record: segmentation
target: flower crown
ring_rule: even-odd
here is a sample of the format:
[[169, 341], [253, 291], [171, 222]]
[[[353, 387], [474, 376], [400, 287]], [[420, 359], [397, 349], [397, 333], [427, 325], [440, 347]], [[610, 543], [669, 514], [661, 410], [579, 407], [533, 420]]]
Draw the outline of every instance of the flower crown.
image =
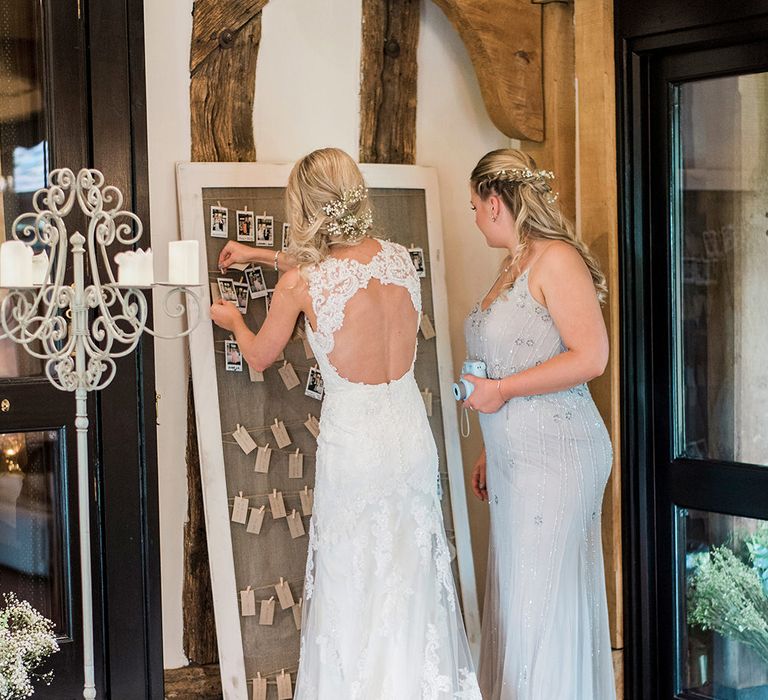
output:
[[354, 242], [365, 236], [367, 231], [372, 227], [372, 213], [368, 207], [359, 216], [351, 212], [353, 206], [367, 199], [367, 191], [362, 185], [350, 190], [343, 191], [340, 199], [333, 200], [323, 205], [321, 209], [329, 219], [325, 227], [330, 236], [343, 238], [348, 241]]
[[532, 185], [544, 192], [546, 201], [550, 204], [554, 204], [557, 201], [558, 193], [554, 193], [548, 181], [554, 179], [554, 172], [541, 169], [533, 170], [526, 168], [520, 169], [516, 168], [511, 170], [503, 169], [488, 178], [488, 184], [498, 181]]

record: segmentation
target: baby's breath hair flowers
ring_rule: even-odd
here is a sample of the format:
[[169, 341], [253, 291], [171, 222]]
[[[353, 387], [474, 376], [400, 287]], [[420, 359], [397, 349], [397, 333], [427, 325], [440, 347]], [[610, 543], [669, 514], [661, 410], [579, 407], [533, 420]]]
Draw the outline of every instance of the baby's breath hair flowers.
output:
[[361, 186], [343, 192], [341, 198], [328, 202], [322, 206], [322, 211], [329, 220], [323, 225], [329, 236], [336, 238], [342, 238], [350, 242], [355, 242], [366, 235], [367, 231], [372, 227], [372, 215], [370, 207], [358, 214], [354, 213], [355, 206], [367, 199], [367, 189]]

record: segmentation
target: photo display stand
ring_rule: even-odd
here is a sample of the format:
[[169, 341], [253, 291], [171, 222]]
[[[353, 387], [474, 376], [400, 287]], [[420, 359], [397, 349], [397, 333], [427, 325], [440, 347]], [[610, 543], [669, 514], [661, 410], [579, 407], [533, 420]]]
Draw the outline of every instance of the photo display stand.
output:
[[[189, 338], [208, 545], [223, 691], [225, 700], [288, 699], [296, 678], [299, 654], [300, 622], [312, 495], [315, 480], [316, 420], [320, 418], [322, 383], [305, 337], [302, 318], [281, 359], [260, 374], [249, 370], [230, 334], [204, 320]], [[450, 387], [454, 378], [449, 336], [443, 247], [436, 172], [429, 168], [395, 165], [362, 165], [374, 221], [372, 235], [392, 240], [407, 247], [420, 274], [423, 313], [415, 371], [438, 449], [443, 515], [453, 562], [453, 569], [473, 657], [478, 655], [480, 624], [456, 408]], [[205, 254], [208, 303], [219, 294], [234, 295], [251, 330], [258, 331], [266, 316], [269, 296], [263, 296], [262, 279], [268, 291], [274, 289], [278, 274], [270, 264], [220, 274], [216, 262], [225, 243], [250, 230], [241, 212], [253, 212], [255, 245], [276, 251], [281, 249], [285, 223], [284, 188], [292, 165], [245, 163], [178, 163], [177, 182], [182, 239], [199, 241]]]

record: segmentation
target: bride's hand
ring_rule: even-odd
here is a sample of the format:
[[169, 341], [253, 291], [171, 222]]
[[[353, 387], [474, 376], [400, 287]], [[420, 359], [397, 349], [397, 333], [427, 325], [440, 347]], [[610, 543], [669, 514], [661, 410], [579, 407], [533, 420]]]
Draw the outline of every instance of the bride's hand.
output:
[[471, 478], [472, 487], [475, 494], [481, 501], [488, 501], [488, 496], [486, 478], [486, 460], [485, 451], [477, 459], [472, 471]]
[[225, 272], [231, 265], [238, 263], [246, 263], [252, 261], [254, 252], [252, 248], [239, 242], [229, 241], [224, 247], [221, 252], [218, 261], [218, 268]]
[[483, 413], [495, 413], [503, 406], [505, 402], [502, 398], [497, 388], [498, 380], [481, 378], [471, 375], [463, 375], [463, 378], [474, 385], [474, 389], [469, 397], [464, 403], [464, 407]]

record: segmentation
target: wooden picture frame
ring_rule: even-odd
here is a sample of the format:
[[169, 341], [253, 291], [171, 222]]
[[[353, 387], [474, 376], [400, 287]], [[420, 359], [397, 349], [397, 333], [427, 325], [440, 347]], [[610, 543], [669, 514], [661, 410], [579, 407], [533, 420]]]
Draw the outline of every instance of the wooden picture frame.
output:
[[[428, 284], [436, 338], [428, 341], [420, 337], [420, 344], [435, 343], [436, 385], [429, 388], [439, 393], [435, 414], [442, 440], [438, 439], [438, 449], [444, 458], [447, 478], [456, 555], [455, 571], [470, 645], [474, 657], [479, 656], [480, 622], [456, 406], [450, 387], [454, 377], [452, 355], [449, 341], [445, 262], [436, 172], [431, 168], [397, 165], [360, 165], [373, 201], [377, 192], [423, 193], [428, 245], [425, 249], [426, 277], [422, 284]], [[248, 700], [250, 678], [246, 674], [237, 581], [228, 501], [233, 494], [227, 490], [224, 453], [221, 418], [213, 327], [205, 317], [190, 337], [190, 354], [195, 400], [202, 483], [223, 695], [228, 700]], [[177, 189], [182, 239], [199, 241], [204, 252], [209, 235], [205, 214], [205, 190], [237, 192], [262, 188], [273, 192], [285, 187], [292, 164], [228, 163], [184, 163], [177, 163]], [[203, 255], [200, 261], [201, 279], [216, 278], [215, 265]], [[203, 287], [203, 314], [210, 303], [210, 284]], [[401, 241], [407, 248], [410, 241]]]

